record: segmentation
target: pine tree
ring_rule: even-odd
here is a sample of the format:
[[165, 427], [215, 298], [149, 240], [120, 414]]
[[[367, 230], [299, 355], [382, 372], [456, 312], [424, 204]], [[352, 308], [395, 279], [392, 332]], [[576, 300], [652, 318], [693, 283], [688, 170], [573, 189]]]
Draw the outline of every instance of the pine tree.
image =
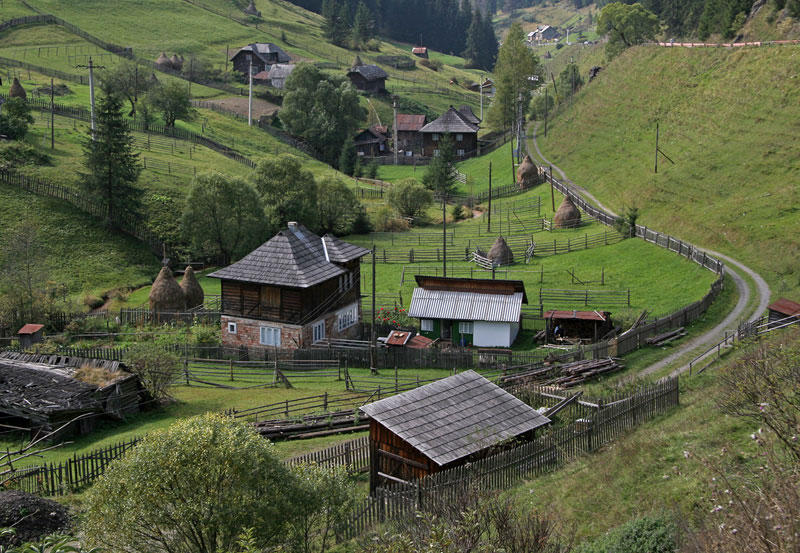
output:
[[123, 105], [121, 98], [110, 90], [105, 89], [98, 104], [94, 139], [90, 136], [84, 143], [85, 166], [89, 171], [82, 180], [84, 190], [99, 203], [101, 203], [106, 214], [106, 223], [113, 227], [116, 218], [125, 213], [136, 214], [139, 210], [142, 191], [136, 184], [142, 169], [137, 155], [134, 151], [134, 140], [124, 120], [122, 111]]
[[482, 19], [482, 29], [480, 43], [481, 45], [479, 61], [479, 66], [487, 70], [493, 67], [497, 61], [498, 51], [498, 43], [490, 15]]
[[529, 78], [540, 73], [541, 69], [538, 57], [525, 43], [524, 33], [521, 26], [518, 22], [513, 22], [502, 46], [499, 50], [497, 62], [494, 69], [496, 88], [496, 93], [488, 115], [489, 124], [493, 129], [500, 130], [510, 128], [517, 117], [519, 105], [528, 106], [530, 102], [532, 88], [538, 83]]
[[370, 9], [369, 10], [363, 0], [359, 2], [356, 12], [353, 27], [353, 42], [358, 46], [362, 45], [372, 37], [372, 26]]
[[454, 145], [452, 139], [449, 134], [445, 134], [440, 138], [438, 155], [434, 156], [427, 168], [423, 177], [423, 182], [427, 188], [433, 191], [437, 194], [444, 195], [450, 194], [456, 186], [456, 170], [455, 163], [456, 159]]

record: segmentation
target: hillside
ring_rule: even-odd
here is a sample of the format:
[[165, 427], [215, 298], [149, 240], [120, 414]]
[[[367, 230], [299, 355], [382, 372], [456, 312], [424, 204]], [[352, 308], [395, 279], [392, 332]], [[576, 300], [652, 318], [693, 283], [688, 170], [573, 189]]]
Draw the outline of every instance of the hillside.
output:
[[[640, 208], [640, 223], [675, 233], [688, 240], [738, 257], [766, 277], [775, 295], [796, 294], [800, 289], [796, 261], [800, 245], [796, 230], [800, 225], [800, 193], [796, 185], [800, 176], [800, 143], [796, 140], [800, 129], [800, 105], [796, 100], [800, 91], [800, 48], [791, 46], [736, 50], [641, 48], [630, 49], [612, 63], [550, 122], [548, 137], [539, 139], [544, 154], [565, 170], [576, 183], [585, 187], [613, 210], [622, 211], [626, 205]], [[653, 170], [656, 123], [660, 124], [660, 147], [676, 164], [660, 158], [658, 175]]]

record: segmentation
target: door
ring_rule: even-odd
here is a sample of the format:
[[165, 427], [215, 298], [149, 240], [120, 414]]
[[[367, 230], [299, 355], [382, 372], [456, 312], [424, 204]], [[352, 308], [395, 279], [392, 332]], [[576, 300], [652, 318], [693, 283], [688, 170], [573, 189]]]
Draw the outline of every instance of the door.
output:
[[452, 321], [446, 320], [442, 320], [441, 325], [441, 338], [444, 340], [450, 340], [452, 335]]

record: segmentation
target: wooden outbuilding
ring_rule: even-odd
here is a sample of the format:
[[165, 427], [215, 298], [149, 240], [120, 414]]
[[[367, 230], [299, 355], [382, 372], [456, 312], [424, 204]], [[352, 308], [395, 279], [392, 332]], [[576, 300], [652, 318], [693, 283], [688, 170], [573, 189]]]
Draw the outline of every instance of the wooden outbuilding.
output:
[[531, 407], [477, 373], [470, 370], [361, 407], [361, 411], [370, 417], [370, 491], [393, 482], [408, 482], [485, 457], [506, 447], [512, 439], [517, 443], [533, 439], [536, 429], [549, 424], [550, 420]]
[[426, 116], [423, 114], [406, 114], [398, 113], [396, 119], [397, 143], [394, 147], [407, 156], [420, 155], [422, 150], [422, 136], [419, 131], [426, 125]]
[[386, 88], [385, 84], [388, 75], [383, 69], [376, 65], [372, 64], [363, 65], [355, 65], [347, 71], [347, 75], [354, 87], [358, 90], [375, 93], [380, 93], [385, 92]]
[[386, 155], [391, 151], [388, 145], [389, 138], [387, 134], [387, 130], [386, 126], [374, 125], [359, 132], [353, 139], [357, 155], [361, 156], [376, 157]]
[[428, 48], [423, 46], [419, 46], [417, 47], [413, 47], [412, 49], [412, 53], [413, 55], [421, 58], [428, 59], [429, 57], [428, 52]]
[[444, 135], [449, 134], [451, 138], [456, 157], [462, 159], [477, 155], [479, 125], [473, 122], [469, 114], [463, 113], [451, 106], [442, 116], [424, 126], [419, 132], [422, 136], [423, 148], [423, 156], [432, 157], [438, 155], [440, 142]]
[[340, 240], [332, 235], [318, 236], [299, 223], [289, 222], [288, 227], [238, 261], [209, 275], [221, 279], [222, 317], [222, 341], [225, 346], [256, 347], [304, 348], [323, 339], [351, 339], [360, 337], [361, 306], [360, 297], [360, 261], [370, 250]]
[[611, 313], [606, 311], [551, 310], [544, 312], [543, 317], [546, 322], [546, 334], [548, 342], [563, 339], [578, 341], [587, 341], [596, 342], [614, 328], [610, 317]]
[[21, 349], [27, 349], [36, 343], [43, 342], [43, 333], [44, 325], [40, 324], [25, 324], [17, 333]]
[[768, 306], [768, 325], [772, 328], [781, 326], [795, 322], [800, 320], [800, 303], [785, 298], [781, 298]]

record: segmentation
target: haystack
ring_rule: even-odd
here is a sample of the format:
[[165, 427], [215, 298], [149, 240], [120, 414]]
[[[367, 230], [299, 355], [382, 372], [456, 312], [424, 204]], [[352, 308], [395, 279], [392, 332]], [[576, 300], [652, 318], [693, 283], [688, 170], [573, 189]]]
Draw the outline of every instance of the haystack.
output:
[[195, 307], [202, 306], [204, 302], [204, 292], [197, 280], [193, 268], [190, 266], [186, 268], [180, 284], [180, 287], [183, 292], [186, 302], [186, 307], [190, 309]]
[[254, 0], [250, 0], [250, 1], [248, 5], [244, 10], [244, 14], [251, 15], [257, 17], [261, 17], [261, 12], [257, 10], [256, 6], [255, 5]]
[[359, 55], [356, 55], [352, 65], [353, 68], [362, 66], [364, 65]]
[[26, 99], [27, 97], [26, 92], [17, 78], [15, 77], [9, 90], [9, 95], [8, 93], [9, 98], [19, 98]]
[[161, 52], [155, 63], [158, 67], [162, 68], [171, 68], [172, 65], [170, 59], [166, 56], [165, 52]]
[[176, 70], [180, 71], [182, 69], [183, 65], [183, 60], [180, 58], [175, 54], [173, 54], [171, 58], [169, 60], [170, 65]]
[[571, 228], [579, 226], [581, 219], [581, 214], [579, 210], [575, 205], [569, 196], [565, 196], [565, 197], [553, 218], [553, 226], [556, 228]]
[[514, 259], [513, 253], [502, 236], [499, 236], [494, 243], [488, 254], [488, 258], [492, 261], [494, 265], [509, 265], [513, 263]]
[[157, 312], [181, 311], [185, 309], [186, 300], [183, 291], [174, 278], [170, 269], [163, 266], [152, 286], [149, 297], [150, 309]]
[[539, 173], [538, 168], [532, 160], [530, 155], [526, 155], [522, 162], [517, 169], [516, 176], [516, 181], [520, 188], [527, 188], [533, 186], [539, 183]]

